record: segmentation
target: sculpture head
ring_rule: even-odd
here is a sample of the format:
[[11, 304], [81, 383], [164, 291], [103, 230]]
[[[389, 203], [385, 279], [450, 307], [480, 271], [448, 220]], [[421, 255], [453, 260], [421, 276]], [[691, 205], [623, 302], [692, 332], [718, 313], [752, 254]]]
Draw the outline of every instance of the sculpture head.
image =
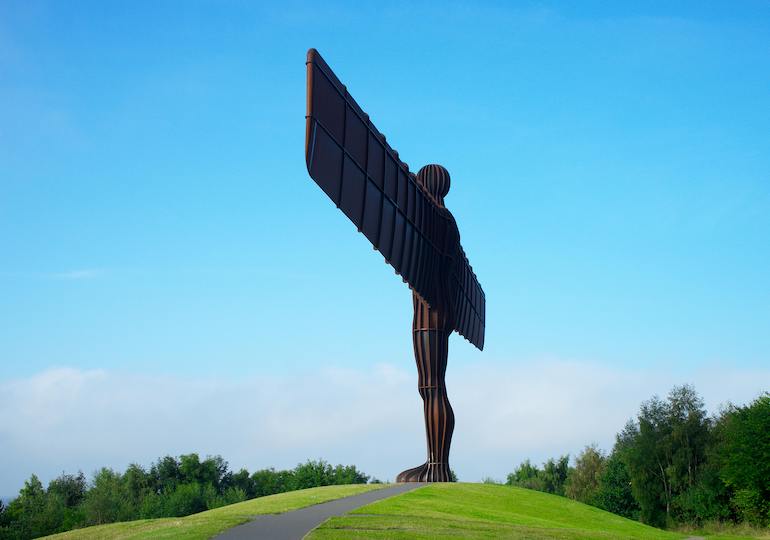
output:
[[450, 188], [450, 176], [448, 172], [443, 166], [436, 164], [429, 164], [421, 168], [418, 172], [417, 179], [436, 200], [442, 207], [444, 204], [443, 200]]

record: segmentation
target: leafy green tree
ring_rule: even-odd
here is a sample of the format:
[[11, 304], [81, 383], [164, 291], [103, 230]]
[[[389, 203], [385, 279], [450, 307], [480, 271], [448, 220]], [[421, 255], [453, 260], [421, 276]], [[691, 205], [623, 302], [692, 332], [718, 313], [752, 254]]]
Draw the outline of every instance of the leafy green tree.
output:
[[150, 492], [142, 498], [138, 511], [138, 517], [141, 519], [150, 519], [164, 517], [165, 515], [165, 510], [164, 506], [166, 495], [162, 495], [154, 492]]
[[169, 456], [165, 456], [152, 465], [150, 471], [151, 480], [153, 485], [153, 491], [160, 494], [173, 492], [177, 485], [182, 482], [182, 477], [179, 463], [176, 458]]
[[577, 456], [575, 468], [571, 469], [565, 483], [565, 492], [566, 496], [584, 503], [598, 506], [598, 496], [600, 489], [601, 478], [604, 472], [604, 467], [605, 457], [596, 445], [585, 446], [583, 451]]
[[37, 476], [33, 474], [20, 491], [18, 497], [11, 502], [5, 512], [5, 519], [11, 532], [11, 538], [31, 538], [46, 535], [56, 529], [55, 524], [50, 522], [50, 514], [47, 515], [48, 498], [42, 484]]
[[11, 530], [11, 522], [10, 517], [8, 513], [8, 507], [0, 499], [0, 540], [13, 540], [15, 536], [15, 532]]
[[703, 401], [692, 386], [686, 385], [673, 388], [668, 397], [667, 406], [669, 419], [671, 452], [670, 463], [668, 473], [672, 493], [683, 493], [695, 487], [706, 459], [706, 453], [709, 440], [711, 424], [706, 412]]
[[199, 482], [203, 484], [211, 484], [219, 492], [224, 492], [230, 473], [229, 474], [228, 463], [219, 455], [207, 456], [205, 460], [201, 463], [201, 470]]
[[532, 489], [540, 491], [544, 491], [544, 483], [540, 475], [540, 471], [537, 466], [531, 464], [530, 460], [526, 458], [514, 471], [507, 476], [506, 484], [512, 486], [523, 487], [528, 489]]
[[201, 463], [197, 453], [190, 453], [192, 454], [181, 455], [179, 458], [179, 466], [178, 466], [180, 482], [187, 484], [196, 483], [206, 483], [207, 479], [210, 483], [211, 478], [203, 478], [207, 476]]
[[207, 509], [207, 496], [211, 498], [217, 495], [212, 488], [208, 493], [201, 484], [193, 482], [178, 485], [174, 490], [164, 498], [164, 516], [169, 517], [180, 517], [203, 511]]
[[229, 471], [227, 462], [219, 456], [208, 456], [202, 461], [195, 452], [177, 457], [167, 456], [160, 458], [147, 470], [135, 463], [129, 465], [123, 474], [108, 468], [98, 470], [89, 484], [81, 472], [76, 475], [63, 474], [49, 483], [48, 490], [44, 490], [38, 478], [33, 475], [15, 500], [7, 507], [0, 505], [0, 540], [20, 540], [68, 530], [76, 527], [145, 518], [182, 516], [260, 496], [297, 489], [333, 484], [366, 483], [370, 478], [352, 465], [333, 467], [323, 459], [299, 464], [293, 471], [266, 469], [251, 474], [244, 468], [236, 472]]
[[47, 491], [47, 513], [52, 524], [57, 524], [51, 529], [57, 532], [62, 532], [85, 524], [85, 514], [81, 505], [85, 499], [87, 488], [85, 476], [82, 471], [75, 475], [64, 473], [50, 482]]
[[564, 495], [565, 483], [569, 473], [569, 456], [565, 455], [555, 460], [551, 457], [544, 463], [539, 475], [543, 483], [543, 491], [558, 495]]
[[694, 525], [701, 525], [705, 522], [715, 522], [738, 521], [738, 517], [731, 507], [731, 492], [721, 479], [717, 468], [707, 460], [696, 485], [688, 489], [675, 497], [674, 506], [677, 522]]
[[766, 526], [770, 517], [770, 393], [765, 393], [747, 406], [730, 408], [719, 420], [719, 439], [715, 451], [715, 457], [719, 463], [719, 476], [732, 493], [731, 502], [740, 519], [758, 526]]
[[75, 507], [82, 503], [86, 495], [87, 485], [85, 476], [81, 470], [77, 475], [73, 475], [64, 473], [50, 482], [47, 491], [48, 495], [55, 495], [61, 497], [64, 504], [68, 507]]
[[180, 456], [178, 469], [179, 473], [179, 481], [183, 483], [197, 483], [203, 485], [211, 484], [215, 489], [219, 490], [228, 472], [228, 463], [220, 456], [208, 456], [205, 460], [201, 461], [197, 453], [188, 454]]
[[610, 512], [632, 519], [638, 519], [640, 514], [639, 505], [633, 495], [631, 485], [631, 479], [625, 462], [616, 447], [604, 463], [595, 500], [597, 506]]
[[295, 484], [292, 471], [278, 471], [271, 468], [257, 471], [252, 474], [251, 478], [253, 482], [255, 495], [257, 497], [280, 493], [292, 490]]
[[238, 471], [238, 472], [230, 474], [225, 485], [226, 485], [226, 489], [237, 489], [242, 491], [245, 495], [245, 499], [250, 499], [256, 496], [256, 487], [254, 482], [247, 469], [243, 468]]
[[624, 453], [631, 479], [633, 493], [640, 506], [640, 517], [643, 522], [658, 527], [665, 526], [672, 498], [672, 492], [667, 471], [671, 454], [670, 443], [670, 430], [665, 403], [656, 396], [642, 404], [638, 419], [638, 424], [628, 423], [622, 435], [628, 442]]
[[132, 509], [133, 514], [138, 517], [140, 514], [144, 498], [148, 496], [154, 489], [154, 483], [152, 477], [139, 465], [133, 462], [127, 468], [122, 477], [122, 480], [128, 502]]
[[134, 511], [120, 474], [110, 469], [105, 467], [95, 473], [91, 486], [86, 495], [83, 505], [87, 523], [93, 525], [128, 520], [133, 517]]
[[696, 489], [705, 461], [709, 438], [710, 422], [706, 414], [702, 400], [691, 386], [686, 385], [672, 388], [666, 401], [654, 397], [641, 405], [637, 423], [629, 422], [620, 437], [625, 441], [623, 454], [631, 477], [633, 494], [640, 507], [640, 516], [643, 522], [657, 526], [665, 526], [675, 518], [681, 518], [689, 504], [690, 491]]
[[302, 489], [329, 485], [333, 484], [333, 473], [331, 465], [323, 460], [308, 460], [306, 463], [297, 465], [293, 472], [295, 489]]
[[331, 483], [335, 485], [358, 484], [366, 484], [370, 477], [358, 470], [355, 465], [350, 465], [346, 466], [338, 465], [333, 469], [332, 474]]

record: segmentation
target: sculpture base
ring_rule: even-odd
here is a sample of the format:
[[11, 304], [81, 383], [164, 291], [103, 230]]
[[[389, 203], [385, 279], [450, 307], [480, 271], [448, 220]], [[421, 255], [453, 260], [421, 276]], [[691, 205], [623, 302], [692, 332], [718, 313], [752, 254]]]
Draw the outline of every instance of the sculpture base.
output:
[[450, 470], [448, 464], [442, 463], [426, 463], [425, 464], [402, 472], [396, 477], [396, 482], [400, 483], [415, 482], [451, 482]]

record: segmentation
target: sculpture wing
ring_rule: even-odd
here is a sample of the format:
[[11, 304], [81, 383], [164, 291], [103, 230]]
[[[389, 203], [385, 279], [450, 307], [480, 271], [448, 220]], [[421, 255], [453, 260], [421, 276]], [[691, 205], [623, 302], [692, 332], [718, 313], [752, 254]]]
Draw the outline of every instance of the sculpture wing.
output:
[[455, 313], [455, 330], [480, 350], [483, 350], [485, 333], [485, 295], [461, 245], [458, 244], [458, 252], [451, 276], [453, 283]]
[[[435, 277], [447, 263], [447, 231], [456, 226], [449, 214], [440, 210], [389, 144], [315, 49], [309, 49], [307, 60], [306, 164], [311, 177], [367, 238], [408, 285], [430, 305], [436, 303]], [[465, 263], [455, 264], [458, 284], [455, 307], [464, 314], [458, 331], [480, 349], [483, 345], [483, 294], [458, 244], [452, 251], [459, 250]]]
[[436, 294], [429, 289], [436, 265], [441, 263], [441, 253], [434, 231], [440, 230], [438, 220], [445, 219], [417, 183], [413, 175], [369, 119], [317, 52], [313, 48], [308, 52], [307, 67], [308, 85], [306, 127], [306, 160], [309, 174], [331, 199], [367, 238], [408, 285], [430, 304]]

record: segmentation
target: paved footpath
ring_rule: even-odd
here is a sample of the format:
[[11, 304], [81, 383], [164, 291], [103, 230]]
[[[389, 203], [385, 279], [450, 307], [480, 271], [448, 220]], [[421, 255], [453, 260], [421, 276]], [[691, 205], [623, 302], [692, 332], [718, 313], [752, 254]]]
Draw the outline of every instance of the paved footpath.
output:
[[280, 514], [271, 514], [255, 516], [254, 520], [227, 530], [215, 538], [225, 540], [244, 540], [248, 539], [271, 540], [300, 540], [310, 531], [331, 517], [343, 515], [350, 511], [375, 501], [404, 493], [426, 484], [422, 483], [408, 483], [368, 492], [319, 504]]

